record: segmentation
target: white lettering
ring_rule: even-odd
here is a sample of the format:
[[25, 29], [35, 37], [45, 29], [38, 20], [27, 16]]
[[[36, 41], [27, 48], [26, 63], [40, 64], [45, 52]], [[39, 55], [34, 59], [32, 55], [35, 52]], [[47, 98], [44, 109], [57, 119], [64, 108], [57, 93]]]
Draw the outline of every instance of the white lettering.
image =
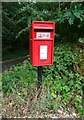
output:
[[36, 38], [39, 39], [50, 39], [50, 33], [46, 32], [47, 33], [41, 32], [37, 32], [36, 34]]

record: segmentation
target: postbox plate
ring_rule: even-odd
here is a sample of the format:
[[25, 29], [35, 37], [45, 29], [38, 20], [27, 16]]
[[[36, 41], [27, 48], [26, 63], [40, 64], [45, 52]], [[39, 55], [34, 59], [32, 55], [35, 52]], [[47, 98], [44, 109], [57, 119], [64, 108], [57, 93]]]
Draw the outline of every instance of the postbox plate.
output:
[[50, 32], [37, 32], [36, 34], [36, 38], [39, 39], [50, 39]]

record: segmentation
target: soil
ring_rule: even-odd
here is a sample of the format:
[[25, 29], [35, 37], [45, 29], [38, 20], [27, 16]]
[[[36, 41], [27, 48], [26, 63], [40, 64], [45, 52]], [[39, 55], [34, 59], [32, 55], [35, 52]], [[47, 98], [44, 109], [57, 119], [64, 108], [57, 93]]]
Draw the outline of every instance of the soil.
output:
[[66, 111], [60, 106], [57, 112], [53, 111], [53, 109], [50, 109], [46, 107], [46, 95], [44, 89], [42, 91], [39, 97], [40, 98], [37, 98], [38, 92], [36, 87], [35, 89], [31, 89], [30, 91], [28, 90], [30, 94], [27, 94], [29, 95], [23, 97], [16, 92], [15, 94], [14, 92], [14, 95], [7, 97], [8, 96], [3, 96], [3, 111], [2, 113], [4, 118], [16, 118], [14, 117], [19, 118], [80, 118], [76, 113], [74, 109], [71, 112], [71, 113], [68, 111]]

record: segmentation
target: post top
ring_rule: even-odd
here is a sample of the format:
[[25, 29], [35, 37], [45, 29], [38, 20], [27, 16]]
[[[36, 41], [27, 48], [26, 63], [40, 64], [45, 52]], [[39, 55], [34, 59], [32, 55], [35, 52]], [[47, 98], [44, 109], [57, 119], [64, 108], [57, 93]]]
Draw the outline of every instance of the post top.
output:
[[32, 21], [31, 25], [32, 25], [34, 29], [54, 29], [55, 27], [55, 22], [49, 21]]

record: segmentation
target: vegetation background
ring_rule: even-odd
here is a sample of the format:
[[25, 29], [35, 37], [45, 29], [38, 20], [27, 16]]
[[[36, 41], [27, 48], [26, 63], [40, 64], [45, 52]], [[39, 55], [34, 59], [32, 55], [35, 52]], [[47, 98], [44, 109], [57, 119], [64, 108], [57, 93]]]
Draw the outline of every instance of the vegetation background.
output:
[[[37, 77], [36, 68], [32, 66], [29, 59], [25, 60], [24, 62], [10, 68], [10, 70], [6, 71], [3, 72], [2, 82], [2, 86], [4, 98], [4, 105], [3, 110], [4, 116], [15, 116], [28, 115], [28, 108], [30, 111], [29, 103], [27, 103], [28, 101], [29, 96], [31, 96], [29, 100], [30, 101], [34, 101], [35, 102], [31, 102], [32, 109], [40, 112], [44, 111], [48, 111], [52, 110], [56, 113], [57, 113], [59, 109], [70, 112], [71, 114], [74, 110], [75, 111], [77, 115], [84, 115], [84, 108], [83, 103], [84, 93], [83, 95], [84, 89], [83, 91], [84, 83], [84, 3], [82, 2], [60, 2], [55, 2], [57, 3], [52, 2], [48, 3], [48, 2], [25, 3], [21, 2], [22, 3], [14, 2], [7, 3], [3, 2], [2, 5], [2, 52], [3, 60], [14, 58], [21, 56], [28, 55], [29, 53], [29, 37], [30, 25], [32, 20], [49, 21], [54, 21], [56, 24], [55, 40], [54, 61], [54, 65], [50, 66], [43, 67], [43, 82], [42, 97], [44, 96], [45, 100], [44, 101], [41, 97], [40, 105], [38, 101], [35, 97], [37, 92], [36, 90], [37, 86]], [[18, 112], [14, 112], [14, 110], [16, 111]]]

